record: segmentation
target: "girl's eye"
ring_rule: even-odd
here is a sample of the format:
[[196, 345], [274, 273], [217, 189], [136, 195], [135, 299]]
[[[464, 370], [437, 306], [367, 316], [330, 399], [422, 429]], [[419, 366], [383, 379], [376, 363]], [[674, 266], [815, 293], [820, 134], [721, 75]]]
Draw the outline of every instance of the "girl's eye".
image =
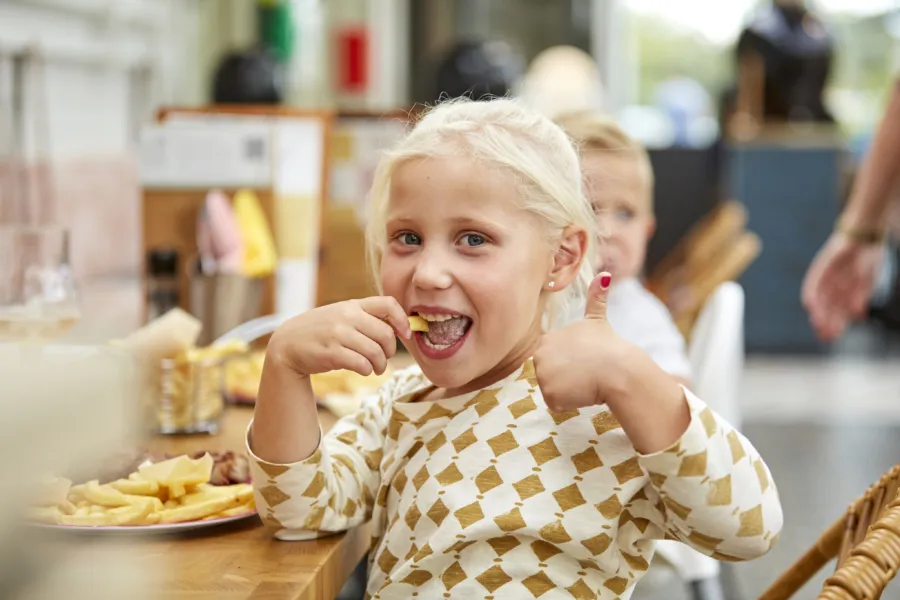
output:
[[481, 235], [472, 233], [474, 234], [465, 234], [461, 239], [466, 246], [472, 247], [476, 247], [484, 244], [486, 241], [485, 237]]
[[396, 236], [396, 239], [405, 245], [421, 245], [421, 238], [417, 235], [413, 233], [408, 232], [404, 232]]
[[626, 222], [631, 220], [634, 216], [634, 212], [629, 209], [620, 209], [616, 211], [616, 218], [620, 221]]

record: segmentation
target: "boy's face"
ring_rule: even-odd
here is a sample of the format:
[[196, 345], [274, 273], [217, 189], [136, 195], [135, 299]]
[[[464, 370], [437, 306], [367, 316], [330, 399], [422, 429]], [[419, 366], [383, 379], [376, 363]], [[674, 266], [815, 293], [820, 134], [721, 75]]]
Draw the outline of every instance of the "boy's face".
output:
[[594, 209], [600, 228], [607, 236], [598, 246], [598, 268], [611, 272], [614, 282], [639, 275], [644, 265], [647, 244], [655, 229], [655, 221], [650, 205], [648, 185], [641, 171], [640, 163], [632, 157], [617, 155], [596, 151], [586, 151], [582, 158], [582, 167], [586, 182], [586, 193]]

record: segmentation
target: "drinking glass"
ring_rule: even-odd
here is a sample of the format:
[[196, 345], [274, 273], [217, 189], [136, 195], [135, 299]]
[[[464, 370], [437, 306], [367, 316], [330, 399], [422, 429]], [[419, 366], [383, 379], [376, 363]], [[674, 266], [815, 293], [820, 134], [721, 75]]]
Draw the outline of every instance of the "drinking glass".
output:
[[70, 330], [80, 317], [77, 287], [69, 259], [69, 233], [67, 229], [54, 226], [0, 225], [0, 340], [23, 341], [37, 341], [58, 338]]

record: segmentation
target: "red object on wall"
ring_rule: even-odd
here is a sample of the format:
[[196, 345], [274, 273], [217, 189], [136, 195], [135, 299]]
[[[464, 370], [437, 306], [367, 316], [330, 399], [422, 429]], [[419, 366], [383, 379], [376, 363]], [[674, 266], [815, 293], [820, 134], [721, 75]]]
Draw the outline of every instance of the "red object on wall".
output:
[[338, 80], [339, 89], [344, 92], [357, 93], [364, 91], [368, 84], [368, 37], [367, 30], [363, 27], [353, 27], [344, 29], [338, 32], [339, 82]]

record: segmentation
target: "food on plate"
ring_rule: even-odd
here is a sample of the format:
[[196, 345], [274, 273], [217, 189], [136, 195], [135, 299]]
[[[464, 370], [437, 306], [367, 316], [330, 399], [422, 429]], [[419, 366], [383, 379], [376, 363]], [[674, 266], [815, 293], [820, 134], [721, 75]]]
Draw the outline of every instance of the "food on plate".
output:
[[[44, 524], [98, 527], [156, 525], [215, 519], [252, 513], [255, 509], [252, 486], [247, 482], [214, 485], [213, 478], [216, 473], [216, 459], [209, 452], [198, 456], [180, 455], [157, 462], [146, 461], [125, 476], [102, 484], [95, 478], [77, 486], [63, 478], [53, 478], [41, 483], [37, 500], [29, 511], [29, 518]], [[224, 453], [220, 464], [234, 464], [234, 454]]]
[[[264, 358], [264, 351], [259, 351], [227, 360], [225, 364], [225, 381], [226, 395], [230, 401], [241, 403], [251, 403], [255, 401], [261, 377]], [[340, 370], [312, 375], [310, 379], [315, 396], [322, 401], [335, 394], [351, 396], [375, 390], [390, 378], [392, 370], [388, 369], [383, 375], [363, 376], [349, 370]]]
[[225, 394], [229, 401], [239, 403], [253, 403], [257, 395], [260, 380], [265, 356], [263, 350], [230, 359], [225, 363]]
[[315, 396], [322, 399], [334, 394], [345, 395], [355, 395], [359, 393], [365, 393], [375, 390], [388, 380], [392, 374], [389, 367], [382, 375], [372, 375], [364, 376], [350, 370], [339, 370], [312, 375], [311, 382]]
[[413, 315], [408, 317], [411, 330], [414, 332], [429, 332], [429, 326], [427, 320], [417, 315]]
[[[67, 474], [70, 478], [82, 481], [94, 479], [111, 482], [127, 480], [132, 473], [138, 471], [141, 466], [147, 463], [157, 463], [180, 456], [180, 454], [156, 453], [140, 450], [131, 452], [124, 452], [105, 460], [102, 468], [79, 473]], [[186, 455], [191, 459], [200, 459], [207, 453], [213, 458], [213, 465], [209, 482], [213, 485], [226, 485], [250, 482], [249, 461], [245, 455], [232, 452], [201, 451]]]

